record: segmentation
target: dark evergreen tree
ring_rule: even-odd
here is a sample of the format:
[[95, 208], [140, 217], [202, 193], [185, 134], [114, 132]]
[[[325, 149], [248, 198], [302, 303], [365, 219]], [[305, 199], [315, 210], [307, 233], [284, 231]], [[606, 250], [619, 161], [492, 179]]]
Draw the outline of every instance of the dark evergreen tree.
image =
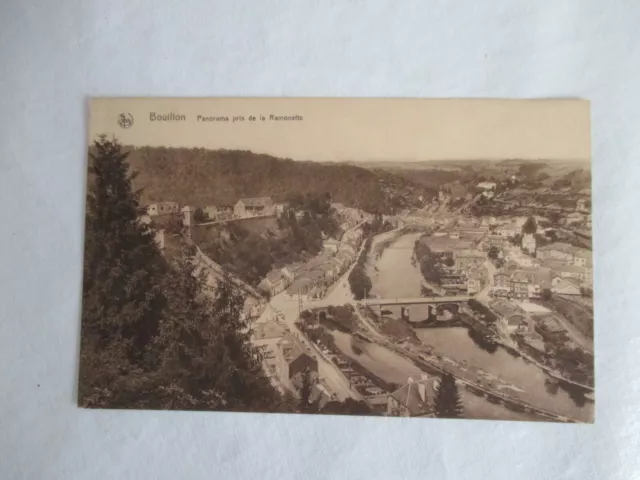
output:
[[125, 372], [141, 370], [143, 361], [144, 347], [157, 332], [159, 315], [164, 305], [164, 299], [160, 287], [160, 281], [167, 268], [154, 241], [154, 235], [138, 218], [140, 211], [138, 203], [139, 193], [132, 189], [131, 178], [128, 173], [127, 155], [119, 144], [103, 136], [94, 143], [89, 162], [83, 282], [83, 299], [81, 361], [79, 395], [88, 402], [100, 404], [117, 377]]
[[524, 224], [523, 225], [522, 230], [522, 234], [532, 234], [536, 233], [537, 229], [536, 220], [532, 217], [528, 217]]
[[133, 191], [127, 163], [127, 154], [117, 142], [101, 137], [91, 148], [87, 206], [79, 402], [84, 406], [240, 410], [267, 411], [281, 400], [262, 371], [260, 355], [250, 342], [249, 319], [243, 313], [244, 299], [227, 275], [214, 290], [206, 286], [203, 277], [194, 275], [194, 265], [190, 258], [194, 248], [184, 248], [182, 258], [174, 265], [166, 262], [156, 245], [153, 232], [139, 220], [138, 192]]
[[300, 392], [299, 412], [304, 413], [309, 413], [311, 405], [312, 383], [311, 372], [307, 367], [302, 373]]
[[201, 207], [197, 207], [199, 208], [196, 208], [193, 214], [193, 220], [197, 222], [204, 222], [208, 220], [208, 219]]
[[462, 418], [464, 414], [463, 408], [459, 392], [455, 381], [455, 377], [449, 373], [445, 373], [441, 378], [435, 393], [434, 408], [436, 417], [441, 418]]

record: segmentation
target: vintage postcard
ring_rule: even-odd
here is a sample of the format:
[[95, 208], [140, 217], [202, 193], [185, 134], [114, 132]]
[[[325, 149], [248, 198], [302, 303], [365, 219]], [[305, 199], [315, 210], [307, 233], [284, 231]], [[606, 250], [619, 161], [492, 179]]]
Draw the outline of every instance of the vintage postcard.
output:
[[91, 408], [171, 409], [577, 422], [594, 422], [593, 289], [589, 102], [578, 100], [473, 100], [286, 98], [168, 99], [136, 98], [101, 98], [90, 100], [79, 406]]

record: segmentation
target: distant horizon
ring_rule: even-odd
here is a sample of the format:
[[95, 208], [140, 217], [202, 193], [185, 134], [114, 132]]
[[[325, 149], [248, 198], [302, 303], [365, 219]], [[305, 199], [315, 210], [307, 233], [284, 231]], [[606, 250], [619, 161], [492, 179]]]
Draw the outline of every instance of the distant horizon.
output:
[[502, 160], [512, 159], [558, 161], [591, 159], [589, 102], [577, 100], [388, 99], [336, 98], [211, 98], [207, 99], [127, 98], [99, 98], [91, 100], [88, 135], [91, 142], [100, 134], [115, 135], [124, 144], [136, 146], [150, 145], [170, 147], [246, 150], [299, 161], [338, 162], [402, 162]]
[[202, 149], [206, 151], [242, 151], [249, 152], [255, 155], [264, 155], [283, 160], [289, 160], [297, 162], [304, 162], [325, 163], [332, 164], [337, 163], [358, 165], [359, 164], [389, 164], [390, 167], [394, 164], [402, 165], [411, 164], [448, 163], [452, 164], [461, 163], [486, 162], [524, 162], [537, 163], [535, 162], [562, 164], [583, 164], [590, 165], [592, 159], [588, 158], [584, 159], [580, 158], [571, 159], [543, 158], [515, 158], [511, 157], [505, 158], [477, 158], [425, 159], [416, 160], [410, 159], [376, 159], [372, 160], [364, 159], [355, 160], [351, 159], [346, 159], [320, 160], [304, 158], [294, 158], [290, 156], [277, 155], [272, 153], [257, 151], [247, 148], [229, 148], [221, 147], [211, 148], [202, 146], [156, 145], [143, 145], [123, 144], [114, 133], [110, 137], [107, 133], [107, 138], [112, 138], [121, 143], [124, 148], [153, 148], [184, 149], [188, 150], [195, 149]]

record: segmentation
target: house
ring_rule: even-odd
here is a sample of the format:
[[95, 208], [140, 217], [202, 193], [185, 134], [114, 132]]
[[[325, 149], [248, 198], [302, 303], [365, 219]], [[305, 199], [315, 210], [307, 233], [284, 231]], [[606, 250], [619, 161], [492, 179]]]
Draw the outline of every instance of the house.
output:
[[516, 331], [526, 319], [525, 312], [519, 307], [513, 303], [501, 299], [490, 303], [491, 309], [497, 314], [499, 321], [503, 328], [510, 332]]
[[456, 233], [457, 237], [466, 240], [470, 240], [478, 243], [482, 239], [489, 234], [489, 227], [485, 226], [463, 226], [451, 231], [451, 233]]
[[483, 243], [483, 249], [489, 250], [493, 247], [500, 249], [504, 247], [505, 241], [504, 237], [500, 235], [492, 234], [486, 236], [482, 243]]
[[467, 292], [470, 296], [471, 295], [478, 293], [482, 288], [483, 284], [482, 282], [482, 278], [477, 276], [470, 276], [467, 280]]
[[452, 269], [446, 269], [441, 273], [440, 278], [440, 286], [442, 287], [451, 294], [457, 294], [461, 292], [467, 292], [467, 277], [466, 273], [457, 271]]
[[477, 188], [483, 193], [481, 194], [487, 198], [493, 198], [496, 192], [496, 186], [495, 182], [480, 182], [477, 187]]
[[177, 202], [165, 201], [151, 204], [146, 207], [148, 215], [153, 216], [173, 214], [179, 213], [179, 206]]
[[270, 322], [256, 323], [252, 330], [252, 344], [259, 348], [264, 358], [269, 365], [275, 365], [276, 351], [278, 344], [282, 339], [285, 334], [284, 328], [275, 322], [269, 321]]
[[553, 261], [549, 260], [549, 261], [544, 262], [544, 266], [562, 278], [576, 278], [581, 284], [589, 286], [592, 285], [593, 281], [592, 269], [588, 267], [573, 265], [568, 265], [563, 262]]
[[303, 302], [308, 302], [309, 298], [308, 292], [314, 287], [315, 283], [306, 273], [298, 275], [294, 282], [292, 283], [286, 291], [286, 298], [289, 300], [299, 300]]
[[208, 216], [209, 219], [214, 220], [225, 220], [229, 219], [233, 216], [233, 212], [234, 208], [232, 205], [209, 205], [203, 208], [203, 213]]
[[491, 191], [491, 190], [495, 191], [496, 187], [496, 183], [494, 182], [488, 182], [484, 181], [486, 182], [480, 182], [477, 186], [478, 189], [485, 191]]
[[339, 242], [332, 238], [330, 238], [323, 241], [323, 248], [330, 251], [335, 252], [339, 251], [338, 250]]
[[240, 198], [234, 206], [234, 215], [238, 218], [242, 218], [273, 215], [274, 211], [274, 204], [270, 197], [258, 197], [254, 198]]
[[291, 284], [294, 281], [295, 277], [294, 273], [292, 271], [289, 267], [284, 267], [279, 271], [283, 274], [282, 275], [287, 283], [287, 286]]
[[277, 348], [275, 353], [278, 376], [284, 381], [288, 381], [292, 383], [296, 381], [295, 377], [300, 375], [307, 369], [311, 372], [317, 375], [318, 371], [318, 363], [316, 358], [311, 354], [310, 350], [303, 350], [293, 337], [286, 335], [277, 343]]
[[504, 271], [500, 270], [494, 276], [494, 286], [492, 292], [493, 296], [500, 298], [506, 298], [510, 294], [511, 290], [510, 278], [510, 274]]
[[592, 262], [592, 254], [590, 250], [580, 248], [566, 243], [556, 242], [537, 249], [536, 256], [543, 261], [550, 260], [560, 261], [567, 264], [591, 268]]
[[513, 298], [520, 299], [524, 299], [528, 298], [530, 281], [526, 274], [522, 271], [518, 271], [511, 275], [509, 280], [510, 282], [511, 293]]
[[420, 380], [415, 380], [410, 376], [407, 383], [387, 396], [387, 409], [386, 414], [390, 416], [401, 416], [408, 417], [433, 415], [433, 403], [435, 396], [435, 392], [438, 382], [437, 377], [429, 377], [425, 374], [422, 374]]
[[210, 205], [206, 206], [202, 209], [204, 214], [210, 219], [213, 220], [217, 219], [218, 209], [218, 207], [214, 205]]
[[280, 270], [274, 270], [269, 272], [266, 277], [262, 280], [258, 286], [258, 289], [271, 297], [275, 296], [284, 290], [288, 285], [287, 279], [284, 276]]
[[551, 289], [554, 294], [565, 295], [581, 295], [580, 287], [579, 283], [576, 279], [570, 278], [564, 278], [557, 276], [552, 281], [552, 285]]
[[522, 239], [522, 244], [521, 242], [522, 250], [522, 251], [531, 254], [535, 254], [536, 246], [536, 240], [534, 235], [532, 234], [525, 234]]

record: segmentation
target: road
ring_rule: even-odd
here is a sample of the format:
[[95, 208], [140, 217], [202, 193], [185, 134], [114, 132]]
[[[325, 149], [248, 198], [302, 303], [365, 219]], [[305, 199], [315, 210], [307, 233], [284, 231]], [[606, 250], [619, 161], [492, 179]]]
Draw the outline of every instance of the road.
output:
[[486, 285], [481, 291], [476, 294], [475, 298], [479, 301], [483, 303], [488, 304], [491, 300], [490, 294], [494, 286], [494, 277], [497, 269], [493, 263], [490, 259], [486, 258], [484, 265], [487, 270], [488, 280]]
[[[271, 311], [266, 314], [275, 316], [279, 314], [299, 342], [303, 344], [311, 350], [318, 363], [318, 372], [321, 379], [340, 401], [344, 401], [346, 398], [350, 397], [358, 400], [362, 398], [356, 391], [352, 390], [348, 380], [336, 366], [325, 358], [311, 341], [309, 341], [302, 331], [297, 327], [296, 322], [298, 318], [298, 304], [297, 300], [287, 300], [285, 292], [277, 295], [272, 298], [268, 307]], [[310, 305], [304, 308], [314, 308]]]

